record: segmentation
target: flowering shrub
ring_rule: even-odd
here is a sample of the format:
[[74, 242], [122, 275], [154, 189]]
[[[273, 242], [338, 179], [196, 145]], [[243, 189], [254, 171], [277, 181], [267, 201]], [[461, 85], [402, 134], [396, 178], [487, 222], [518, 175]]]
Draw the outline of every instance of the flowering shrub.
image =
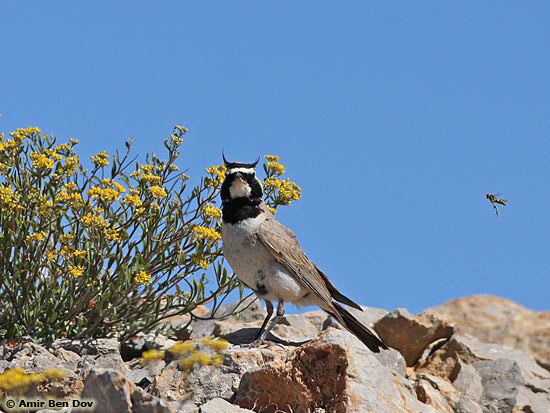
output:
[[62, 370], [50, 368], [45, 370], [41, 373], [25, 373], [23, 368], [12, 368], [0, 373], [0, 392], [4, 392], [12, 394], [22, 394], [27, 391], [30, 387], [39, 385], [45, 382], [61, 380], [68, 374]]
[[[178, 358], [182, 366], [186, 370], [191, 370], [194, 366], [213, 365], [218, 365], [222, 363], [224, 350], [228, 348], [228, 341], [221, 339], [206, 337], [199, 341], [195, 340], [188, 340], [183, 342], [179, 342], [170, 348], [169, 352], [172, 357]], [[167, 356], [165, 352], [154, 349], [144, 351], [140, 360], [141, 364], [148, 364], [163, 359]]]
[[[90, 169], [86, 169], [75, 150], [78, 140], [58, 144], [55, 136], [43, 134], [39, 128], [18, 129], [7, 139], [0, 133], [0, 298], [0, 337], [11, 338], [29, 335], [39, 340], [104, 336], [118, 332], [122, 339], [143, 330], [150, 331], [158, 328], [165, 317], [191, 312], [197, 305], [212, 302], [215, 311], [227, 294], [238, 286], [238, 281], [225, 268], [221, 250], [220, 235], [221, 211], [215, 206], [225, 174], [224, 165], [206, 168], [207, 175], [194, 187], [189, 186], [189, 177], [179, 171], [176, 161], [187, 129], [178, 125], [164, 143], [169, 155], [162, 161], [153, 154], [147, 154], [145, 163], [139, 164], [130, 159], [131, 140], [127, 142], [125, 153], [111, 156], [104, 151], [92, 156]], [[301, 190], [295, 183], [278, 178], [286, 171], [277, 156], [266, 155], [265, 175], [266, 201], [273, 213], [278, 205], [287, 205], [300, 198]]]

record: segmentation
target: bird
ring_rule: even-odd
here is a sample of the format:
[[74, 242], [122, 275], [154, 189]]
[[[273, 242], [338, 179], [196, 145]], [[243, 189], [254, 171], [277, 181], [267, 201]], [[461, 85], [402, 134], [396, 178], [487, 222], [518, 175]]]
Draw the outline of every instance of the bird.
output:
[[[323, 272], [307, 257], [293, 231], [281, 224], [268, 209], [263, 198], [263, 185], [256, 175], [255, 171], [259, 158], [254, 163], [228, 162], [222, 153], [226, 174], [220, 190], [222, 204], [222, 243], [223, 255], [242, 284], [253, 291], [266, 305], [267, 315], [253, 343], [263, 343], [267, 335], [285, 314], [284, 303], [290, 302], [298, 306], [317, 306], [329, 314], [360, 340], [374, 353], [388, 348], [373, 332], [356, 318], [342, 303], [361, 311], [360, 306], [340, 292]], [[274, 310], [273, 302], [277, 302], [276, 316], [272, 317]]]

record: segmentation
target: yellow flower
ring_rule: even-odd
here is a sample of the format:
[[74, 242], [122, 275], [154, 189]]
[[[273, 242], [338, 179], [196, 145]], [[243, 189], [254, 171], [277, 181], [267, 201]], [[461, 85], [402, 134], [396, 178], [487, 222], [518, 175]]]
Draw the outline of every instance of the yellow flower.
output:
[[201, 257], [203, 256], [199, 255], [196, 255], [192, 257], [192, 262], [199, 266], [201, 268], [206, 270], [209, 269], [210, 265], [210, 261], [207, 259]]
[[52, 260], [56, 258], [58, 254], [58, 252], [54, 249], [50, 249], [46, 254], [47, 259]]
[[279, 189], [279, 193], [276, 199], [277, 203], [285, 205], [289, 205], [291, 201], [295, 200], [299, 200], [301, 197], [301, 189], [298, 185], [288, 179], [281, 181], [281, 185]]
[[81, 221], [84, 225], [96, 227], [105, 227], [109, 225], [107, 221], [103, 218], [101, 216], [95, 215], [91, 213], [87, 213], [84, 217], [81, 218]]
[[38, 232], [36, 233], [27, 235], [26, 239], [28, 242], [31, 241], [35, 241], [39, 242], [46, 238], [47, 236], [48, 235], [44, 232]]
[[164, 352], [161, 351], [156, 349], [151, 349], [142, 353], [142, 358], [141, 356], [140, 363], [142, 364], [146, 364], [156, 360], [160, 360], [164, 359]]
[[202, 365], [208, 365], [212, 363], [212, 360], [209, 354], [202, 352], [198, 352], [198, 351], [193, 353], [193, 357], [194, 361]]
[[8, 186], [0, 185], [0, 203], [5, 205], [9, 205], [14, 199], [14, 194], [12, 188]]
[[15, 392], [26, 389], [29, 385], [43, 382], [46, 378], [43, 374], [30, 373], [28, 374], [24, 372], [23, 368], [11, 368], [13, 369], [8, 369], [1, 373], [0, 374], [0, 391], [9, 392]]
[[117, 191], [121, 193], [125, 193], [126, 191], [126, 190], [123, 185], [119, 184], [121, 183], [114, 182], [114, 185]]
[[32, 161], [33, 165], [34, 168], [38, 170], [50, 170], [54, 165], [54, 160], [53, 160], [49, 158], [44, 154], [39, 154], [35, 152], [31, 152], [29, 156]]
[[65, 378], [67, 376], [67, 372], [64, 371], [56, 368], [49, 368], [44, 370], [43, 374], [47, 379], [52, 380], [57, 380]]
[[66, 157], [65, 162], [64, 168], [67, 175], [71, 175], [73, 171], [79, 167], [80, 163], [79, 157], [77, 156], [73, 156], [71, 157]]
[[154, 198], [165, 198], [167, 195], [167, 193], [165, 189], [159, 186], [154, 185], [156, 186], [151, 186], [149, 189], [151, 193]]
[[69, 140], [72, 145], [77, 145], [79, 142], [79, 140], [75, 138], [70, 138]]
[[43, 152], [44, 155], [50, 158], [55, 161], [61, 160], [62, 158], [62, 156], [58, 154], [55, 150], [49, 149], [44, 149]]
[[65, 184], [64, 188], [66, 191], [73, 192], [78, 190], [78, 186], [76, 182], [70, 182], [66, 184]]
[[120, 232], [113, 228], [106, 228], [104, 231], [105, 237], [109, 240], [111, 240], [118, 244], [119, 243], [120, 243], [122, 239], [120, 233]]
[[60, 152], [70, 151], [71, 149], [71, 145], [66, 143], [62, 143], [64, 144], [59, 144], [55, 147], [55, 151]]
[[275, 177], [270, 177], [266, 179], [265, 179], [263, 184], [266, 189], [277, 189], [281, 187], [282, 183], [283, 182], [279, 179]]
[[264, 154], [265, 159], [271, 162], [275, 162], [280, 160], [280, 158], [279, 156], [266, 154], [265, 156]]
[[60, 236], [60, 241], [62, 244], [66, 244], [70, 243], [73, 239], [73, 235], [69, 233], [70, 234], [64, 234]]
[[220, 354], [216, 354], [214, 357], [213, 362], [214, 365], [218, 365], [222, 364], [223, 360], [223, 358]]
[[183, 368], [187, 370], [188, 370], [192, 369], [195, 363], [195, 360], [191, 357], [186, 357], [188, 358], [184, 358], [180, 359], [180, 362]]
[[99, 166], [105, 166], [109, 165], [109, 161], [108, 160], [109, 156], [107, 152], [103, 151], [90, 158], [94, 165]]
[[80, 266], [75, 266], [68, 264], [69, 272], [72, 276], [76, 278], [80, 277], [83, 273], [84, 271], [82, 267]]
[[26, 128], [17, 128], [16, 131], [10, 133], [10, 134], [14, 139], [20, 143], [24, 140], [26, 136], [34, 135], [35, 134], [39, 135], [42, 131], [37, 127], [30, 127]]
[[127, 195], [124, 200], [124, 203], [133, 206], [138, 207], [142, 205], [142, 202], [139, 196], [140, 195], [129, 194], [131, 195]]
[[206, 337], [202, 339], [201, 340], [201, 344], [212, 349], [216, 351], [221, 351], [225, 350], [228, 346], [228, 342], [226, 340], [222, 339], [215, 339], [207, 337]]
[[140, 271], [135, 277], [135, 282], [142, 285], [147, 284], [151, 282], [151, 276], [144, 271]]
[[271, 161], [267, 163], [268, 170], [270, 171], [275, 175], [281, 175], [285, 173], [285, 169], [284, 165], [283, 165], [278, 162], [275, 161]]
[[213, 165], [208, 168], [204, 170], [213, 177], [209, 178], [206, 178], [204, 182], [207, 187], [215, 187], [221, 184], [225, 178], [226, 167], [223, 165], [217, 166]]
[[139, 175], [139, 179], [144, 182], [159, 183], [160, 183], [162, 178], [159, 176], [152, 173], [142, 173]]
[[195, 226], [193, 229], [194, 232], [198, 234], [198, 238], [200, 239], [204, 239], [205, 238], [214, 241], [218, 241], [221, 237], [221, 236], [215, 229], [203, 227], [204, 226]]
[[267, 206], [267, 209], [273, 214], [277, 213], [276, 212], [276, 209], [269, 206]]
[[83, 200], [81, 194], [77, 192], [72, 192], [70, 193], [66, 190], [69, 184], [67, 184], [64, 189], [57, 194], [56, 198], [57, 202], [66, 203], [73, 208], [77, 208], [83, 205]]
[[207, 204], [205, 208], [203, 214], [205, 218], [219, 218], [223, 215], [222, 214], [221, 210], [210, 204]]
[[154, 168], [154, 165], [152, 164], [143, 164], [145, 165], [140, 165], [140, 167], [143, 171], [147, 172], [151, 172]]
[[196, 346], [192, 340], [186, 340], [188, 341], [180, 342], [176, 343], [175, 345], [170, 348], [170, 352], [176, 355], [178, 355], [185, 352], [190, 352], [196, 349]]
[[86, 255], [86, 251], [79, 249], [75, 249], [70, 255], [71, 257], [78, 258], [82, 258]]
[[171, 141], [177, 146], [179, 146], [183, 144], [183, 138], [179, 136], [172, 134], [170, 137]]

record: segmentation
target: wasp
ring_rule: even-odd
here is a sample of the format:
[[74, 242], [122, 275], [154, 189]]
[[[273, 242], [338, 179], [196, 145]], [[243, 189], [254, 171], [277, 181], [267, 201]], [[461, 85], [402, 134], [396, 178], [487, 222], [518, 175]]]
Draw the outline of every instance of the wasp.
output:
[[486, 193], [486, 197], [491, 203], [495, 209], [497, 218], [499, 218], [499, 211], [497, 205], [497, 204], [501, 205], [506, 206], [508, 201], [497, 197], [498, 193], [497, 195]]

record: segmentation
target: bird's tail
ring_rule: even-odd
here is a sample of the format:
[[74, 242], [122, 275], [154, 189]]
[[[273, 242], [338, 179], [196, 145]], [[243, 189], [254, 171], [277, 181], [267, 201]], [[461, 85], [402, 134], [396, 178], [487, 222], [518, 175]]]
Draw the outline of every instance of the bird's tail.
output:
[[343, 326], [360, 340], [372, 351], [376, 353], [380, 352], [380, 348], [385, 349], [389, 349], [377, 336], [346, 309], [341, 305], [333, 301], [333, 305], [337, 313], [338, 314], [332, 314], [331, 312], [327, 311], [337, 319]]

